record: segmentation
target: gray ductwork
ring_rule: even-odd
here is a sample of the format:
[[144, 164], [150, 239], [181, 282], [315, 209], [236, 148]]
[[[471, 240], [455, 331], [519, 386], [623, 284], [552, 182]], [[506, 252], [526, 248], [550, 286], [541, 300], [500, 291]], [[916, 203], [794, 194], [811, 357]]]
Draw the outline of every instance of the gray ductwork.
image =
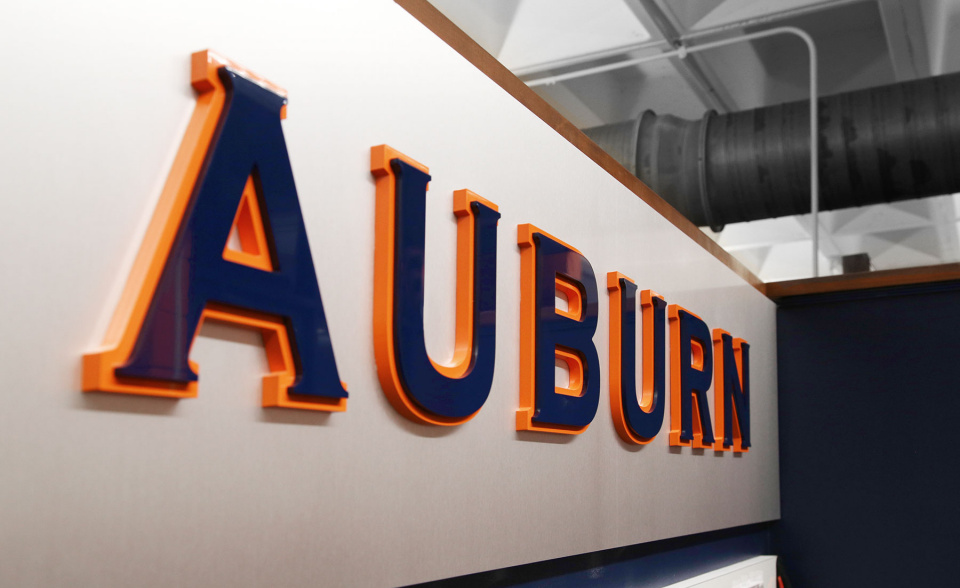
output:
[[[718, 229], [728, 223], [810, 213], [809, 102], [802, 101], [721, 115], [709, 111], [702, 119], [693, 121], [646, 111], [636, 120], [584, 130], [586, 134], [694, 223]], [[820, 210], [829, 210], [960, 192], [960, 74], [951, 74], [827, 97], [819, 99], [819, 142]]]

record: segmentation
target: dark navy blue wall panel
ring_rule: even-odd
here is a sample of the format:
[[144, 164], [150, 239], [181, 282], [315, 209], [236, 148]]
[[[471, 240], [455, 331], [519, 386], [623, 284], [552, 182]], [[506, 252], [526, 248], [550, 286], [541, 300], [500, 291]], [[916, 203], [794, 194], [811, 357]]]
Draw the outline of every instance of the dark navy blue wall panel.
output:
[[781, 521], [777, 530], [778, 550], [795, 586], [819, 588], [865, 586], [876, 588], [915, 586], [960, 586], [957, 558], [960, 551], [960, 466], [957, 426], [960, 422], [960, 283], [789, 299], [778, 310], [779, 417], [781, 462]]
[[431, 588], [468, 586], [491, 587], [513, 586], [546, 588], [607, 587], [659, 588], [760, 555], [773, 554], [773, 522], [699, 534], [574, 556], [464, 576], [420, 585]]

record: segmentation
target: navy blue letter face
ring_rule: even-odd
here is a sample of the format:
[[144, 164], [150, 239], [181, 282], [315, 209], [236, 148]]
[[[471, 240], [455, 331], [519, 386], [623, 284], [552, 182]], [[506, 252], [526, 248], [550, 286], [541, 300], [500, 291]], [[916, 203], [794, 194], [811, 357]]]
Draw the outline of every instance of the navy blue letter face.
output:
[[[584, 431], [594, 418], [598, 407], [600, 367], [598, 355], [593, 340], [598, 321], [598, 296], [596, 280], [592, 267], [586, 258], [573, 248], [530, 225], [521, 225], [517, 240], [521, 248], [521, 397], [517, 420], [518, 429], [574, 434]], [[569, 374], [569, 384], [563, 388], [556, 385], [556, 367], [559, 362], [564, 364]], [[556, 300], [559, 293], [567, 300], [567, 309], [557, 309]]]
[[742, 339], [735, 339], [728, 333], [720, 329], [714, 329], [713, 336], [716, 360], [715, 391], [714, 395], [718, 440], [716, 449], [746, 452], [751, 445], [750, 439], [749, 372], [749, 344]]
[[691, 445], [696, 448], [711, 448], [714, 443], [707, 393], [711, 384], [713, 373], [713, 359], [710, 332], [705, 322], [698, 316], [674, 304], [669, 306], [668, 312], [671, 326], [671, 445]]
[[373, 172], [378, 176], [378, 220], [377, 309], [384, 313], [375, 317], [375, 343], [382, 384], [392, 404], [403, 414], [412, 420], [426, 424], [455, 425], [470, 419], [483, 405], [489, 394], [493, 379], [496, 345], [497, 226], [500, 215], [495, 206], [467, 190], [457, 191], [454, 196], [454, 213], [458, 218], [457, 312], [456, 347], [452, 365], [442, 365], [433, 361], [427, 353], [424, 334], [424, 268], [426, 199], [430, 176], [422, 167], [406, 161], [401, 156], [388, 157], [386, 146], [379, 148], [390, 169], [379, 160]]
[[649, 290], [645, 290], [639, 295], [643, 325], [642, 346], [643, 368], [641, 394], [637, 391], [637, 287], [628, 277], [612, 271], [608, 276], [608, 289], [610, 293], [610, 384], [612, 416], [619, 435], [626, 442], [634, 444], [648, 444], [660, 431], [664, 417], [665, 395], [665, 365], [666, 353], [665, 334], [667, 305], [663, 298]]
[[[344, 399], [348, 395], [339, 378], [315, 271], [281, 126], [281, 112], [286, 99], [223, 66], [218, 72], [227, 94], [218, 126], [159, 280], [136, 343], [127, 363], [116, 370], [117, 377], [168, 381], [182, 383], [198, 379], [188, 361], [189, 350], [205, 309], [218, 311], [219, 316], [245, 316], [279, 324], [285, 330], [297, 373], [289, 394], [307, 398]], [[224, 259], [224, 249], [246, 187], [252, 177], [269, 253], [271, 271]]]

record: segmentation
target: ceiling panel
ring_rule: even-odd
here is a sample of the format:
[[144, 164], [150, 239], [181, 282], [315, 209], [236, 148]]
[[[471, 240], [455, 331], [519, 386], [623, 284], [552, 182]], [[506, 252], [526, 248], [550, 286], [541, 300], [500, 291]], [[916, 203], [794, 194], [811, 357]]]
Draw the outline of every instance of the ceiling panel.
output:
[[510, 69], [530, 67], [534, 65], [636, 44], [648, 40], [650, 35], [646, 28], [622, 0], [592, 0], [588, 3], [577, 0], [522, 0], [514, 16], [510, 30], [498, 54], [498, 59]]

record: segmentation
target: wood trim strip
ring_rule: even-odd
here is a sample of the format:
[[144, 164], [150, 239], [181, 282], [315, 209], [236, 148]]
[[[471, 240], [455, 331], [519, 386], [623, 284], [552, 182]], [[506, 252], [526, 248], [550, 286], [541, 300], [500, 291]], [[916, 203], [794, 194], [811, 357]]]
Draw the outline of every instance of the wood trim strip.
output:
[[956, 280], [960, 280], [960, 263], [947, 264], [888, 270], [884, 270], [852, 274], [766, 283], [766, 295], [775, 301], [794, 296], [838, 292]]
[[721, 247], [612, 157], [604, 151], [464, 32], [426, 0], [394, 0], [403, 8], [537, 116], [635, 194], [648, 205], [759, 291], [766, 294], [765, 284], [739, 261]]

